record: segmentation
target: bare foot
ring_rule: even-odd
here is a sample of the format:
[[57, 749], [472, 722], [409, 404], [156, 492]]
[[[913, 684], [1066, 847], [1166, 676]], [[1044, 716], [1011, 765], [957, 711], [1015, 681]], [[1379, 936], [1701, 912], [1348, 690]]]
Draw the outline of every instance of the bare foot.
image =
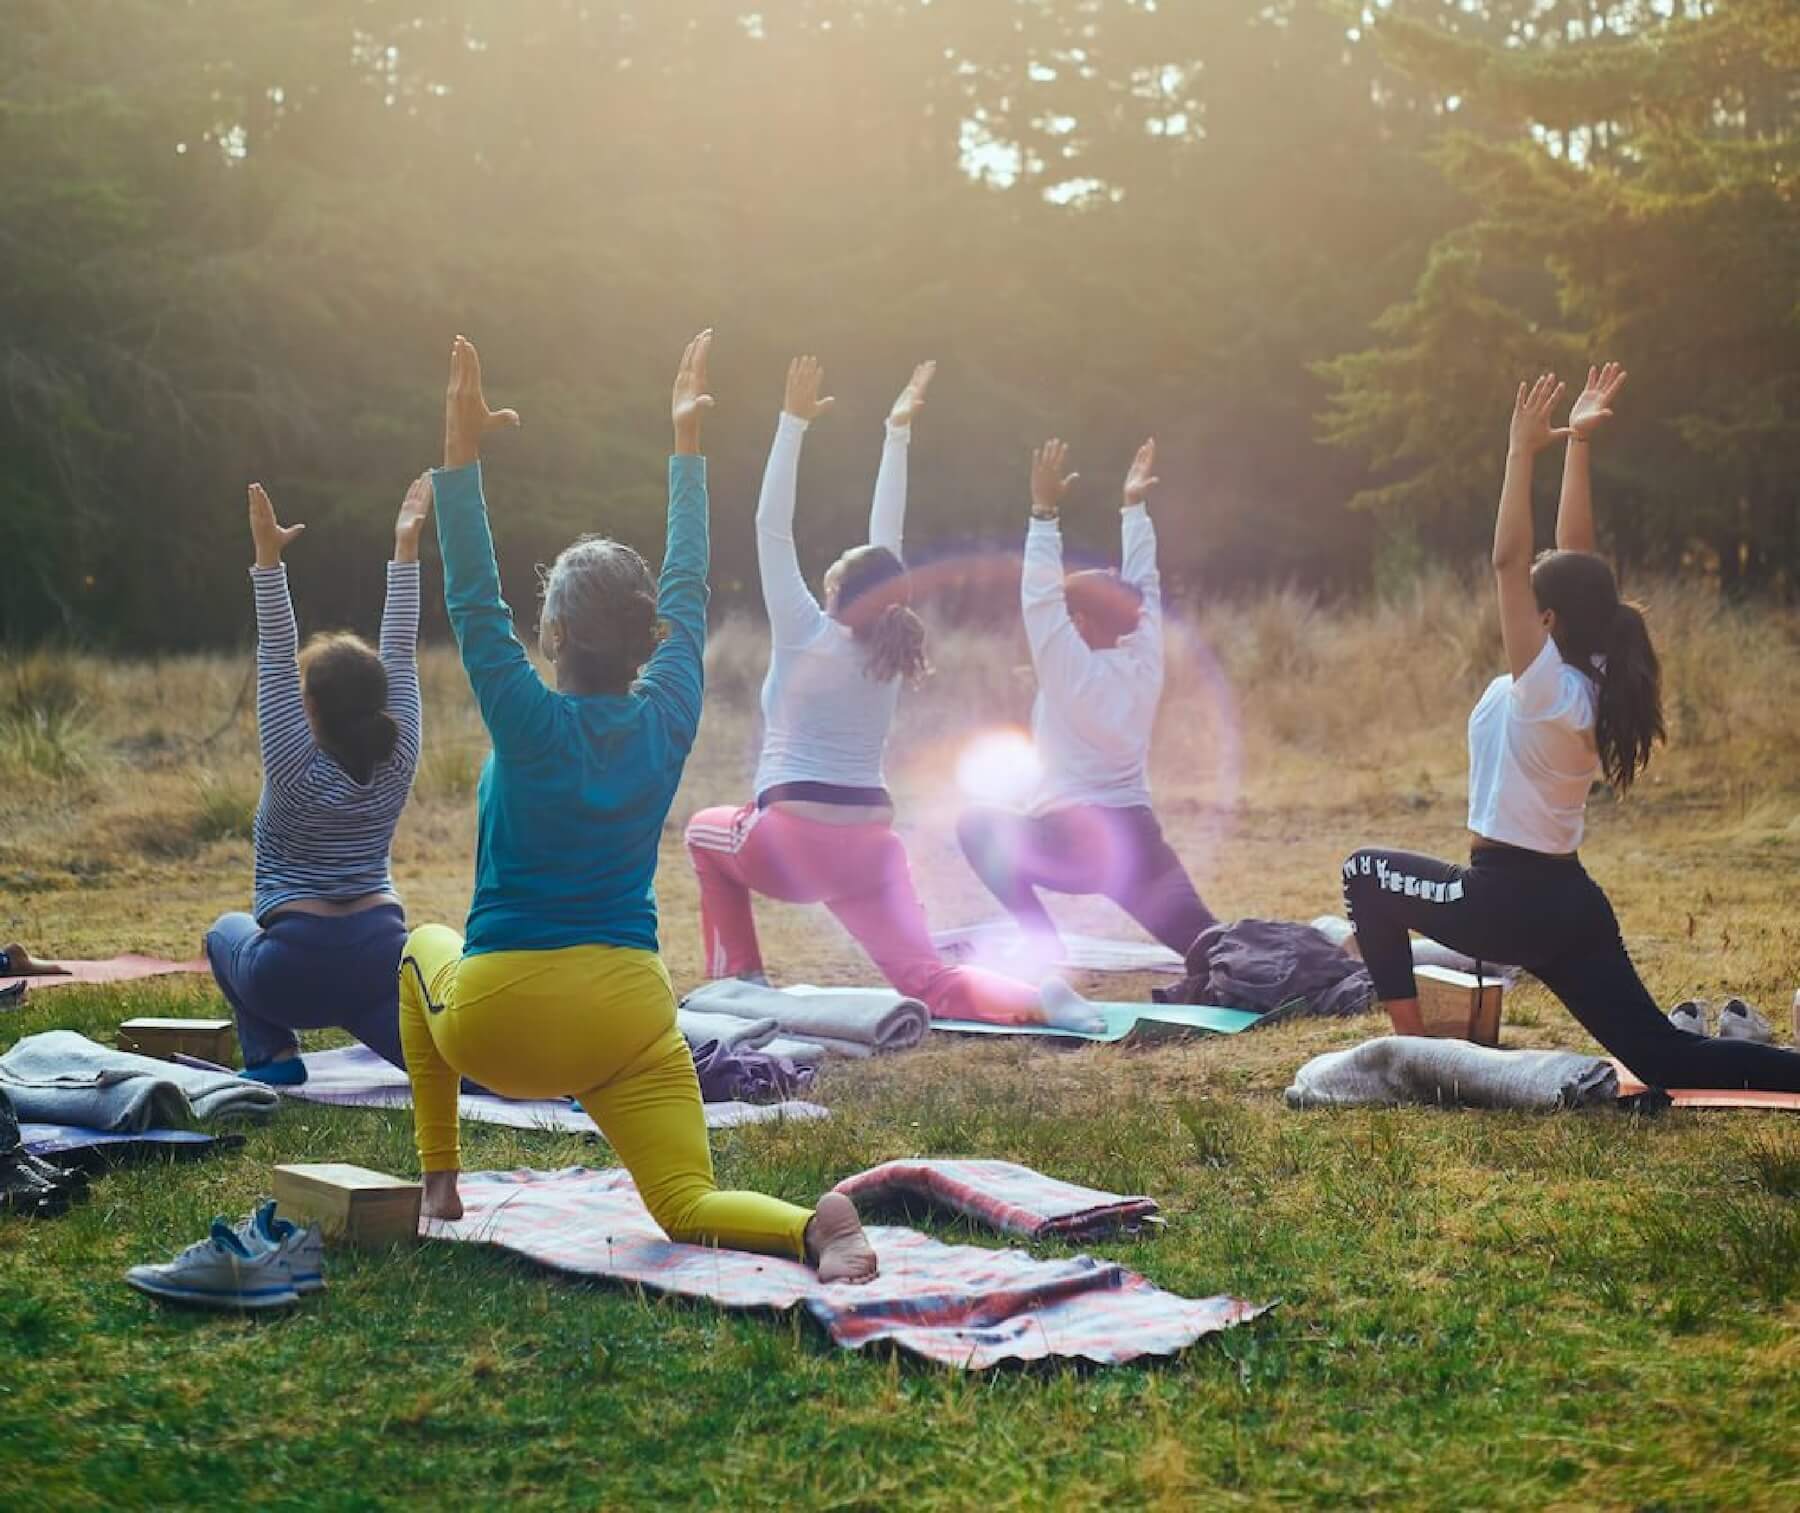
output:
[[864, 1233], [856, 1208], [850, 1198], [838, 1193], [826, 1193], [819, 1201], [805, 1232], [806, 1256], [824, 1283], [867, 1283], [878, 1274], [878, 1260]]
[[422, 1215], [428, 1218], [454, 1221], [462, 1219], [464, 1211], [458, 1190], [459, 1171], [455, 1170], [425, 1172], [423, 1179]]
[[1060, 978], [1054, 976], [1045, 979], [1040, 988], [1040, 999], [1045, 1023], [1051, 1027], [1087, 1033], [1105, 1033], [1106, 1021], [1097, 1009]]

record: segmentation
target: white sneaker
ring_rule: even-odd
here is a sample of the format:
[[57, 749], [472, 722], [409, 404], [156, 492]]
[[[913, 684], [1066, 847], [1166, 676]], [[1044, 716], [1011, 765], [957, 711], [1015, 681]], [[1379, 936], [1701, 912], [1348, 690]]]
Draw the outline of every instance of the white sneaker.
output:
[[285, 1306], [299, 1301], [289, 1262], [280, 1249], [253, 1254], [223, 1218], [215, 1218], [208, 1238], [188, 1247], [167, 1264], [134, 1266], [124, 1276], [129, 1285], [151, 1296], [205, 1307], [252, 1309]]
[[304, 1296], [324, 1290], [324, 1245], [321, 1230], [316, 1222], [303, 1226], [276, 1216], [277, 1203], [266, 1199], [235, 1230], [237, 1237], [253, 1255], [276, 1250], [286, 1257], [296, 1292]]
[[1753, 1043], [1771, 1045], [1775, 1043], [1773, 1028], [1767, 1019], [1755, 1008], [1740, 998], [1733, 997], [1726, 1003], [1720, 1013], [1717, 1034], [1718, 1039], [1749, 1041]]

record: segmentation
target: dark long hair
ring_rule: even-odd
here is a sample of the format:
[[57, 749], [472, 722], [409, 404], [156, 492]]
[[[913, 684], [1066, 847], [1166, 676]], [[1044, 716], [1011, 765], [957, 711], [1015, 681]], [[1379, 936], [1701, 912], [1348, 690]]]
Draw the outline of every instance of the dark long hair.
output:
[[870, 545], [853, 549], [840, 560], [843, 570], [834, 614], [849, 627], [865, 653], [865, 674], [880, 683], [901, 677], [914, 686], [930, 673], [924, 624], [911, 607], [911, 588], [903, 561], [888, 548]]
[[298, 658], [304, 694], [311, 710], [319, 744], [359, 785], [371, 782], [375, 768], [393, 754], [399, 737], [398, 726], [387, 709], [388, 681], [386, 670], [375, 651], [360, 637], [349, 632], [322, 633], [311, 638]]
[[562, 634], [554, 655], [561, 689], [580, 695], [628, 693], [665, 633], [659, 618], [654, 579], [644, 558], [630, 546], [607, 538], [586, 534], [564, 549], [548, 569], [540, 569], [544, 623], [554, 623]]
[[1654, 743], [1667, 739], [1661, 700], [1660, 665], [1641, 606], [1621, 599], [1613, 569], [1602, 557], [1584, 551], [1551, 551], [1540, 556], [1532, 569], [1532, 585], [1539, 609], [1556, 613], [1554, 637], [1563, 660], [1593, 680], [1597, 687], [1596, 741], [1605, 778], [1616, 789], [1625, 792], [1648, 763]]

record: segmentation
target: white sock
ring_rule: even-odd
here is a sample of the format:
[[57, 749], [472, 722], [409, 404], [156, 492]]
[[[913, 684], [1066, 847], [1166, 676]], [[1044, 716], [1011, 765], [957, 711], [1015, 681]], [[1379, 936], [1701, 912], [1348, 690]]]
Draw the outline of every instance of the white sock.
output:
[[1080, 995], [1061, 978], [1049, 977], [1040, 985], [1039, 996], [1047, 1024], [1057, 1028], [1089, 1032], [1100, 1032], [1106, 1028], [1104, 1017], [1094, 1005]]

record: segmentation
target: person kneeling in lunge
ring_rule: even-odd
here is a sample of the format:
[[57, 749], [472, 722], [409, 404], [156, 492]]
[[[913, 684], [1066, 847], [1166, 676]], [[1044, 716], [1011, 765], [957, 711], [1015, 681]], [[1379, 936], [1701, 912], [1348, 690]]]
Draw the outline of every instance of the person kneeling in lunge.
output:
[[815, 358], [792, 362], [757, 512], [757, 552], [773, 647], [762, 699], [765, 729], [752, 804], [704, 809], [690, 820], [685, 841], [700, 884], [703, 954], [711, 976], [765, 980], [751, 896], [827, 906], [898, 991], [922, 1001], [935, 1017], [1097, 1028], [1103, 1023], [1094, 1009], [1058, 979], [1033, 984], [941, 959], [932, 941], [883, 774], [884, 751], [903, 685], [916, 684], [928, 671], [924, 627], [911, 606], [910, 580], [901, 556], [910, 434], [936, 366], [920, 364], [890, 411], [865, 544], [846, 552], [824, 575], [822, 607], [800, 572], [794, 534], [798, 466], [803, 434], [835, 401], [819, 394], [823, 375]]
[[402, 1065], [395, 972], [406, 936], [405, 915], [391, 877], [391, 840], [410, 793], [421, 747], [422, 707], [415, 652], [420, 603], [419, 542], [432, 505], [429, 479], [418, 477], [398, 510], [378, 652], [352, 633], [319, 634], [296, 656], [297, 632], [282, 553], [306, 528], [281, 525], [261, 484], [249, 486], [248, 517], [256, 557], [251, 573], [257, 622], [257, 718], [264, 782], [255, 818], [255, 913], [225, 913], [208, 931], [204, 944], [217, 984], [234, 1011], [247, 1077], [284, 1086], [305, 1082], [297, 1030], [341, 1027], [394, 1065]]
[[1028, 959], [1052, 963], [1062, 955], [1062, 943], [1037, 889], [1067, 894], [1101, 894], [1113, 900], [1159, 942], [1185, 956], [1199, 935], [1214, 923], [1154, 814], [1147, 771], [1152, 733], [1164, 680], [1163, 626], [1155, 532], [1146, 503], [1156, 483], [1154, 438], [1140, 447], [1125, 481], [1121, 514], [1122, 570], [1064, 573], [1059, 509], [1077, 475], [1065, 474], [1067, 446], [1054, 438], [1032, 456], [1030, 514], [1021, 581], [1022, 611], [1038, 685], [1031, 730], [1044, 773], [1026, 814], [982, 806], [965, 811], [958, 824], [959, 842], [971, 867], [1021, 926]]
[[759, 1194], [716, 1188], [698, 1082], [658, 944], [654, 878], [660, 833], [700, 721], [709, 551], [705, 463], [699, 449], [711, 332], [689, 343], [674, 385], [667, 546], [659, 582], [633, 548], [590, 535], [563, 550], [545, 576], [540, 644], [555, 668], [556, 688], [545, 687], [517, 638], [500, 587], [482, 488], [479, 447], [485, 431], [518, 422], [513, 411], [488, 411], [475, 347], [457, 337], [446, 404], [445, 468], [434, 473], [448, 615], [493, 748], [479, 780], [477, 871], [466, 940], [440, 924], [413, 931], [401, 965], [401, 1025], [414, 1094], [416, 1142], [425, 1176], [424, 1213], [459, 1219], [458, 1072], [507, 1097], [577, 1096], [631, 1174], [650, 1213], [671, 1239], [803, 1258], [827, 1281], [860, 1282], [876, 1275], [877, 1262], [849, 1198], [828, 1193], [812, 1211]]
[[[1550, 420], [1564, 389], [1549, 374], [1517, 392], [1493, 555], [1504, 643], [1511, 673], [1493, 680], [1469, 719], [1471, 863], [1466, 867], [1401, 851], [1361, 849], [1343, 864], [1345, 898], [1364, 961], [1398, 1034], [1422, 1034], [1408, 930], [1483, 960], [1520, 964], [1541, 979], [1597, 1041], [1650, 1087], [1800, 1091], [1800, 1054], [1751, 1041], [1708, 1038], [1669, 1024], [1631, 965], [1610, 903], [1577, 858], [1588, 792], [1599, 776], [1623, 793], [1642, 771], [1663, 731], [1659, 663], [1640, 608], [1621, 599], [1611, 565], [1595, 554], [1588, 451], [1627, 375], [1611, 363], [1590, 376], [1563, 430]], [[1535, 455], [1559, 438], [1568, 440], [1554, 551], [1532, 560], [1531, 479]]]

